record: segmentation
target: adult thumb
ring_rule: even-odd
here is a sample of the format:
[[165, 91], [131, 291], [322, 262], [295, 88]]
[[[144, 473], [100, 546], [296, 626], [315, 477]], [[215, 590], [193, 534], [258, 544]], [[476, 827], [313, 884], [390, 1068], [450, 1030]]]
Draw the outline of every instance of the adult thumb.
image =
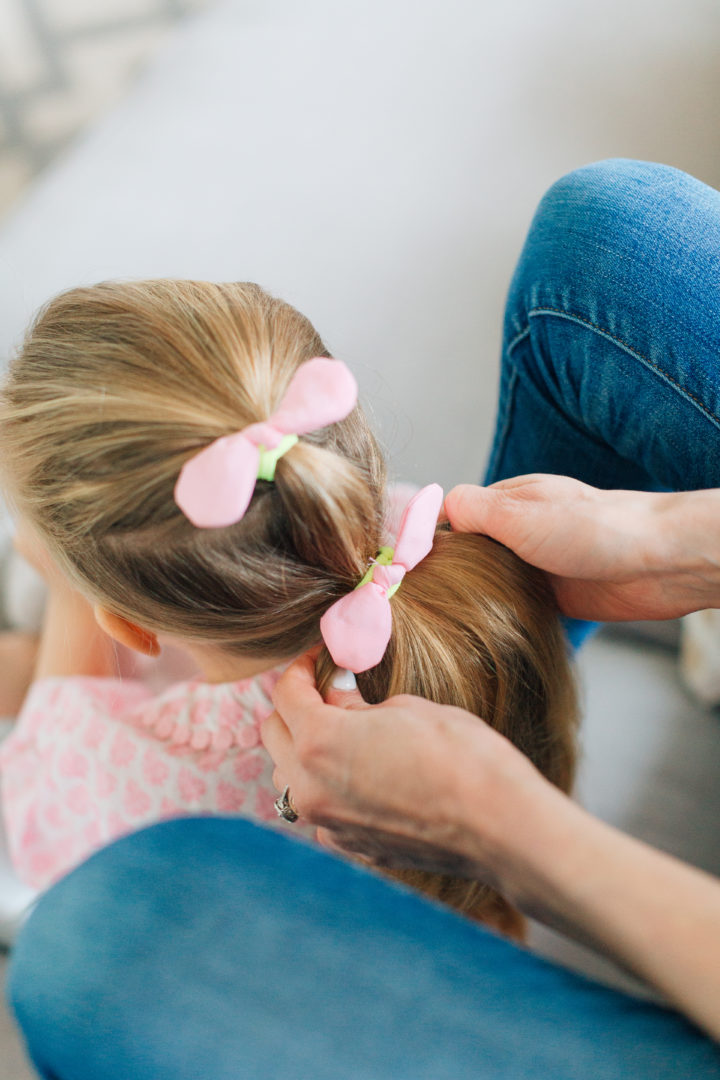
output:
[[537, 473], [507, 478], [486, 487], [464, 484], [457, 486], [448, 493], [445, 500], [445, 510], [454, 531], [486, 534], [510, 547], [521, 555], [518, 545], [523, 546], [534, 526], [547, 527], [549, 514], [551, 526], [556, 524], [555, 507], [559, 504], [572, 504], [578, 497], [580, 489], [589, 490], [585, 484], [571, 478]]
[[476, 485], [462, 484], [451, 490], [445, 498], [444, 508], [453, 530], [459, 532], [483, 533], [487, 531], [488, 522], [497, 501], [497, 495], [495, 490], [491, 488], [484, 488]]
[[338, 668], [336, 671], [325, 695], [325, 700], [329, 704], [348, 709], [366, 707], [366, 703], [357, 687], [355, 675], [347, 669]]

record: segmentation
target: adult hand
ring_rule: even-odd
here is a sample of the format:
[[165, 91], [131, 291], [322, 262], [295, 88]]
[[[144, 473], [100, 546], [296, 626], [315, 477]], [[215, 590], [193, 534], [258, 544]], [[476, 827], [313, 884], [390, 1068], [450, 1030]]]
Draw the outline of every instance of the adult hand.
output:
[[276, 765], [274, 781], [279, 791], [289, 784], [292, 800], [301, 818], [321, 826], [318, 838], [328, 847], [361, 854], [377, 865], [410, 866], [476, 878], [501, 888], [506, 844], [518, 831], [517, 826], [547, 794], [564, 799], [508, 740], [467, 712], [404, 694], [377, 705], [366, 705], [358, 691], [330, 690], [326, 704], [315, 687], [313, 652], [292, 664], [277, 684], [274, 697], [276, 710], [263, 724], [262, 738]]
[[313, 654], [292, 663], [276, 686], [276, 711], [263, 723], [263, 740], [276, 764], [274, 780], [279, 790], [289, 785], [299, 816], [322, 826], [319, 838], [330, 848], [362, 853], [378, 865], [412, 866], [472, 877], [492, 885], [525, 912], [598, 949], [652, 984], [717, 1039], [720, 1033], [720, 882], [594, 819], [544, 779], [517, 749], [491, 728], [461, 710], [405, 695], [369, 707], [356, 692], [331, 691], [326, 705], [315, 688]]
[[607, 621], [673, 618], [701, 608], [720, 606], [720, 491], [657, 493], [600, 490], [568, 477], [534, 474], [504, 480], [485, 488], [464, 484], [450, 491], [444, 508], [455, 531], [484, 533], [507, 546], [525, 560], [549, 573], [561, 612], [572, 617]]

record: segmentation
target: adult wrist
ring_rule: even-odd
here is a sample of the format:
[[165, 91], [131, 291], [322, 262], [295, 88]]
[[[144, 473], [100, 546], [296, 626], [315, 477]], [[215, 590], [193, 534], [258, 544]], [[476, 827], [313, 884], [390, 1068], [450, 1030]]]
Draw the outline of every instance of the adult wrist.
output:
[[613, 840], [606, 835], [614, 831], [586, 811], [538, 773], [536, 783], [524, 785], [506, 805], [501, 827], [495, 831], [490, 850], [485, 836], [480, 844], [484, 857], [494, 870], [492, 884], [511, 902], [528, 916], [586, 943], [596, 942], [593, 910], [599, 891], [597, 878]]
[[720, 488], [698, 491], [661, 494], [656, 496], [649, 525], [651, 532], [650, 548], [651, 556], [649, 560], [651, 571], [668, 577], [668, 588], [687, 597], [688, 611], [703, 608], [720, 607]]
[[488, 769], [486, 760], [474, 769], [463, 768], [463, 778], [455, 805], [454, 849], [467, 860], [468, 872], [491, 885], [528, 914], [537, 915], [546, 902], [555, 864], [561, 861], [564, 839], [579, 807], [567, 796], [547, 780], [517, 748], [509, 744]]

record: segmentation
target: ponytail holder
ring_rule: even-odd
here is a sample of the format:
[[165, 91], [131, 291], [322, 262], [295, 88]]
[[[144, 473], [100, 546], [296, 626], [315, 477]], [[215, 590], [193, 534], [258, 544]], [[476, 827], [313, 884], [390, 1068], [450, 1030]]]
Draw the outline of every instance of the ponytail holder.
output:
[[357, 384], [350, 370], [340, 361], [318, 357], [305, 362], [298, 367], [276, 412], [265, 421], [250, 425], [240, 432], [219, 438], [186, 462], [181, 471], [174, 489], [175, 503], [196, 527], [215, 528], [231, 525], [242, 519], [253, 495], [257, 479], [274, 481], [277, 460], [298, 442], [298, 436], [340, 421], [350, 414], [357, 401]]
[[406, 572], [414, 568], [431, 551], [439, 512], [443, 501], [443, 490], [438, 484], [430, 484], [415, 494], [405, 509], [394, 548], [382, 548], [366, 574], [353, 591], [333, 604], [321, 618], [320, 625], [322, 636], [335, 664], [357, 674], [376, 666], [383, 657], [391, 636], [392, 618], [390, 599], [399, 586]]

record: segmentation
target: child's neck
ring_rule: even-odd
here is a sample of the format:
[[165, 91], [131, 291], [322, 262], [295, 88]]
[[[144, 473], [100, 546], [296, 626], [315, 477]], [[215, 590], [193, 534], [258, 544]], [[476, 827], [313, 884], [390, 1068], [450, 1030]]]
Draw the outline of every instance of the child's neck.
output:
[[234, 655], [212, 647], [194, 644], [184, 646], [198, 665], [207, 683], [231, 683], [249, 678], [288, 662], [288, 658], [260, 658]]

